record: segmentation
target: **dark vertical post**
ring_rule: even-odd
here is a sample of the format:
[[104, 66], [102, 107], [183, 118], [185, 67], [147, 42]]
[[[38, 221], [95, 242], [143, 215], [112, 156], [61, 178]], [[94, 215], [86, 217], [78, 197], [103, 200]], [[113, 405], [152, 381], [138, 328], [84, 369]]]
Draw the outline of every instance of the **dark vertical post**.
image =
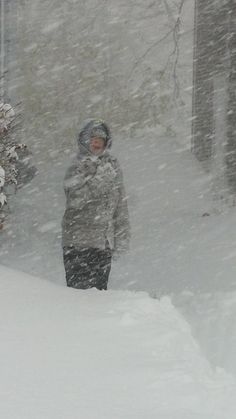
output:
[[0, 0], [0, 97], [1, 101], [5, 102], [9, 102], [9, 95], [8, 91], [9, 85], [9, 68], [11, 36], [12, 32], [11, 21], [11, 14], [12, 0]]
[[201, 161], [207, 161], [210, 159], [212, 152], [212, 140], [214, 133], [213, 104], [213, 80], [212, 76], [213, 70], [212, 47], [211, 39], [213, 30], [212, 17], [212, 2], [204, 0], [195, 0], [194, 50], [193, 73], [193, 97], [192, 110], [193, 114], [192, 127], [192, 151], [197, 158]]
[[5, 40], [5, 0], [0, 0], [0, 100], [4, 102], [5, 90]]
[[230, 0], [228, 8], [228, 44], [229, 62], [230, 70], [229, 68], [228, 87], [228, 95], [227, 118], [227, 133], [226, 156], [226, 165], [227, 177], [231, 192], [236, 193], [236, 5], [234, 0]]

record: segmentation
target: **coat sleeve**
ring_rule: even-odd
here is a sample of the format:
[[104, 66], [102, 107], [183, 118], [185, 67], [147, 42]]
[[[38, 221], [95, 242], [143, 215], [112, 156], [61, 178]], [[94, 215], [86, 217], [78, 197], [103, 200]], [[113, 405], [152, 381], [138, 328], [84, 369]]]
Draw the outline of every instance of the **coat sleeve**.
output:
[[129, 212], [128, 211], [128, 202], [125, 190], [123, 179], [123, 175], [121, 170], [119, 167], [119, 175], [120, 179], [119, 186], [119, 197], [117, 205], [114, 214], [113, 218], [114, 232], [114, 253], [115, 257], [119, 257], [119, 255], [128, 251], [129, 250], [130, 238], [131, 234], [130, 233]]
[[88, 180], [85, 172], [83, 172], [75, 163], [74, 165], [70, 166], [66, 173], [64, 180], [64, 189], [66, 197], [67, 203], [67, 209], [74, 209], [81, 210], [87, 203], [91, 198], [89, 189], [87, 183]]

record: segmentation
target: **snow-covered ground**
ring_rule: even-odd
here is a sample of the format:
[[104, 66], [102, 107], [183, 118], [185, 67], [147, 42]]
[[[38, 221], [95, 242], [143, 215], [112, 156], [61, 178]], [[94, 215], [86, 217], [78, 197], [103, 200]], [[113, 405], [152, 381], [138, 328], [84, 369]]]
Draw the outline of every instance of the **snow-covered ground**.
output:
[[[127, 258], [114, 265], [110, 283], [111, 288], [141, 290], [157, 293], [176, 292], [185, 289], [197, 291], [231, 291], [235, 284], [236, 268], [236, 230], [232, 228], [236, 218], [235, 209], [223, 208], [220, 203], [212, 200], [212, 178], [204, 173], [200, 165], [185, 146], [172, 138], [164, 137], [158, 128], [138, 132], [131, 136], [129, 130], [120, 137], [114, 139], [114, 152], [119, 158], [123, 168], [129, 203], [132, 232], [131, 251]], [[52, 157], [50, 163], [39, 161], [37, 165], [40, 174], [20, 193], [21, 199], [17, 194], [11, 204], [11, 214], [5, 229], [1, 233], [0, 255], [2, 263], [14, 268], [49, 279], [55, 282], [64, 283], [64, 272], [61, 254], [61, 220], [64, 209], [63, 177], [70, 160], [69, 154], [77, 149], [75, 148], [62, 155], [57, 155], [55, 150], [48, 150], [48, 155]]]
[[[235, 295], [236, 259], [236, 229], [232, 228], [236, 220], [235, 208], [228, 208], [218, 201], [212, 199], [213, 182], [211, 176], [206, 174], [185, 145], [186, 139], [181, 138], [177, 140], [165, 137], [159, 128], [137, 132], [132, 136], [127, 126], [127, 132], [114, 139], [114, 152], [120, 159], [124, 172], [129, 202], [132, 231], [132, 240], [130, 254], [113, 265], [109, 288], [115, 290], [123, 290], [146, 291], [153, 296], [172, 295], [174, 304], [185, 316], [208, 359], [216, 365], [223, 367], [236, 374], [236, 363], [234, 355], [236, 351], [235, 310], [235, 302], [228, 304]], [[54, 149], [47, 152], [52, 162], [38, 161], [39, 175], [20, 193], [21, 199], [16, 195], [11, 207], [12, 211], [8, 226], [1, 233], [0, 258], [1, 263], [15, 269], [39, 276], [59, 284], [65, 285], [60, 238], [60, 223], [64, 208], [64, 197], [62, 185], [64, 173], [74, 150], [67, 149], [65, 154], [59, 156]]]
[[[60, 243], [60, 223], [64, 208], [62, 182], [72, 149], [59, 156], [50, 149], [52, 163], [38, 162], [39, 174], [30, 185], [21, 191], [21, 199], [15, 199], [9, 224], [1, 233], [0, 259], [3, 265], [47, 279], [51, 282], [11, 273], [1, 268], [1, 310], [8, 310], [0, 316], [4, 328], [1, 336], [4, 365], [2, 379], [5, 403], [1, 405], [6, 418], [32, 418], [33, 406], [39, 417], [65, 417], [65, 410], [75, 417], [73, 412], [80, 408], [82, 418], [169, 418], [228, 419], [236, 417], [234, 402], [236, 367], [236, 297], [235, 288], [236, 266], [236, 231], [233, 227], [236, 220], [235, 207], [229, 208], [213, 198], [213, 179], [205, 173], [181, 140], [168, 139], [156, 128], [130, 135], [129, 130], [114, 142], [114, 152], [120, 159], [124, 172], [129, 202], [132, 231], [132, 243], [129, 255], [114, 264], [107, 294], [94, 291], [85, 293], [66, 289]], [[158, 299], [153, 299], [136, 291], [144, 291]]]
[[0, 417], [6, 419], [62, 419], [66, 418], [101, 419], [155, 418], [168, 419], [236, 419], [236, 382], [221, 369], [214, 370], [205, 359], [193, 337], [189, 326], [172, 304], [170, 298], [164, 297], [159, 300], [151, 298], [144, 292], [116, 291], [100, 292], [96, 290], [78, 291], [5, 268], [0, 266], [0, 335], [1, 339], [0, 352]]
[[[149, 54], [130, 81], [126, 94], [131, 102], [124, 110], [127, 121], [120, 119], [121, 107], [117, 101], [112, 108], [117, 129], [124, 128], [114, 136], [114, 152], [120, 159], [125, 175], [132, 229], [131, 253], [113, 265], [108, 292], [68, 290], [65, 286], [61, 249], [61, 220], [64, 209], [63, 176], [74, 151], [70, 135], [77, 120], [87, 114], [92, 102], [99, 109], [97, 100], [105, 98], [110, 107], [110, 99], [126, 79], [126, 75], [135, 62], [131, 58], [141, 57], [150, 41], [156, 40], [156, 29], [166, 25], [162, 13], [154, 26], [144, 22], [145, 33], [152, 36], [138, 40], [140, 33], [137, 5], [113, 2], [109, 9], [120, 16], [120, 23], [111, 33], [102, 22], [101, 42], [96, 26], [92, 34], [88, 24], [88, 38], [83, 31], [84, 17], [65, 13], [65, 28], [74, 28], [79, 62], [71, 60], [73, 54], [64, 46], [64, 31], [57, 32], [58, 9], [51, 14], [38, 1], [22, 19], [27, 24], [20, 27], [26, 41], [22, 64], [17, 62], [17, 69], [11, 88], [14, 92], [27, 73], [25, 89], [19, 90], [19, 100], [25, 102], [28, 133], [24, 139], [33, 150], [39, 175], [11, 200], [11, 213], [5, 228], [0, 234], [0, 399], [0, 417], [4, 419], [104, 418], [213, 419], [235, 419], [236, 373], [236, 250], [235, 207], [228, 207], [221, 200], [212, 176], [204, 172], [189, 150], [191, 117], [192, 37], [193, 0], [188, 0], [183, 7], [178, 74], [185, 106], [175, 107], [163, 117], [156, 108], [149, 107], [149, 96], [169, 93], [164, 84], [160, 92], [156, 83], [150, 84], [148, 73], [150, 64], [162, 68], [172, 48], [172, 40]], [[106, 86], [97, 83], [101, 64], [96, 58], [95, 89], [78, 79], [78, 66], [89, 39], [96, 39], [97, 49], [107, 51], [103, 33], [111, 34], [107, 37], [110, 58], [107, 70]], [[136, 120], [132, 106], [143, 97], [146, 109], [139, 122], [140, 132], [126, 122]], [[148, 120], [152, 126], [157, 115], [165, 126], [169, 126], [177, 138], [167, 137], [166, 130], [158, 126], [147, 129]], [[63, 66], [55, 66], [59, 49], [51, 46], [53, 29], [59, 42]], [[127, 10], [134, 9], [129, 16], [131, 33], [126, 24]], [[49, 33], [48, 43], [39, 33], [41, 23], [44, 36]], [[91, 62], [83, 57], [84, 69]], [[163, 3], [155, 6], [162, 9], [168, 6]], [[70, 82], [61, 84], [67, 75]], [[218, 167], [211, 171], [217, 177]], [[65, 84], [67, 94], [60, 90]], [[34, 110], [41, 106], [42, 114]], [[111, 17], [107, 21], [109, 28], [112, 22]], [[19, 15], [25, 11], [20, 5]], [[94, 10], [99, 22], [99, 11]], [[17, 270], [9, 271], [3, 265]]]

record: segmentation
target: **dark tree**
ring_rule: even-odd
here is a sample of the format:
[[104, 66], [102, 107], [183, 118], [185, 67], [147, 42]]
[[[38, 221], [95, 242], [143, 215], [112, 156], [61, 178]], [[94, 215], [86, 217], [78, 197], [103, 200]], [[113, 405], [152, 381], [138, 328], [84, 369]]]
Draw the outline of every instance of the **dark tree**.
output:
[[215, 144], [218, 139], [216, 139], [217, 111], [218, 111], [214, 105], [216, 98], [216, 92], [219, 96], [219, 86], [218, 82], [219, 78], [225, 81], [225, 92], [221, 93], [228, 95], [224, 108], [220, 110], [224, 114], [225, 128], [221, 140], [224, 157], [222, 163], [229, 187], [231, 192], [236, 192], [236, 140], [235, 136], [236, 130], [236, 32], [236, 4], [235, 0], [195, 0], [194, 54], [193, 73], [193, 104], [192, 141], [192, 150], [195, 155], [204, 165], [210, 171], [216, 149]]

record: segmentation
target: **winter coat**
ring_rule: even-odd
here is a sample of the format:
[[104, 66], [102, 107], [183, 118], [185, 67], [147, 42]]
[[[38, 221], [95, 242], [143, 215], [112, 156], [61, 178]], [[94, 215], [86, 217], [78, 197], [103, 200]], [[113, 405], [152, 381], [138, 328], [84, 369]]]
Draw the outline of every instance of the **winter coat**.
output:
[[[127, 250], [129, 245], [130, 233], [129, 220], [127, 202], [123, 180], [122, 172], [117, 159], [112, 156], [107, 148], [111, 146], [111, 141], [110, 136], [105, 150], [101, 156], [93, 156], [89, 151], [88, 147], [89, 131], [83, 129], [80, 134], [79, 139], [79, 152], [75, 160], [66, 173], [64, 184], [64, 188], [66, 196], [66, 208], [62, 223], [62, 247], [73, 246], [78, 249], [89, 248], [96, 248], [103, 249], [108, 245], [117, 255]], [[89, 128], [93, 127], [93, 123]]]

